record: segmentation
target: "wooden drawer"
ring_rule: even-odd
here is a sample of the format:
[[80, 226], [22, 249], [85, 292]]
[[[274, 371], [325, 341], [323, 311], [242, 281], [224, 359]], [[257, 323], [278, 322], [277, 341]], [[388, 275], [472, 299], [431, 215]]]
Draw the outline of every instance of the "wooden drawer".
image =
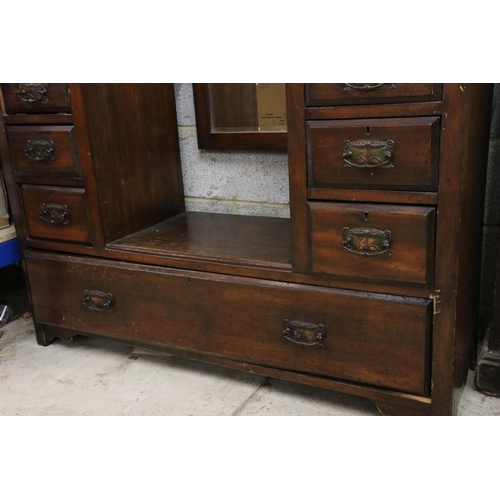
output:
[[67, 84], [54, 83], [46, 84], [35, 84], [3, 83], [1, 86], [6, 114], [27, 113], [67, 113], [71, 112], [68, 88]]
[[435, 237], [435, 208], [431, 207], [350, 203], [312, 203], [308, 204], [310, 216], [312, 272], [323, 274], [425, 284], [432, 285], [433, 281], [434, 247]]
[[306, 106], [320, 106], [337, 105], [360, 104], [372, 104], [429, 101], [441, 100], [442, 84], [424, 83], [375, 84], [356, 84], [334, 83], [310, 83], [305, 86], [306, 98]]
[[309, 187], [387, 188], [399, 190], [436, 191], [438, 183], [439, 137], [439, 117], [417, 117], [415, 118], [396, 118], [316, 121], [306, 122], [308, 178]]
[[[35, 316], [38, 322], [125, 339], [165, 345], [283, 369], [353, 381], [423, 395], [429, 391], [429, 346], [432, 312], [431, 301], [299, 285], [213, 274], [175, 270], [86, 258], [55, 256], [28, 251], [27, 262]], [[324, 329], [320, 343], [315, 345], [320, 328], [292, 323], [294, 321], [308, 322]]]
[[25, 215], [28, 237], [32, 239], [44, 239], [82, 243], [89, 243], [90, 240], [84, 190], [79, 188], [22, 185], [21, 192]]
[[13, 168], [16, 175], [22, 175], [61, 176], [77, 178], [81, 178], [81, 172], [77, 152], [74, 126], [12, 126], [6, 128]]

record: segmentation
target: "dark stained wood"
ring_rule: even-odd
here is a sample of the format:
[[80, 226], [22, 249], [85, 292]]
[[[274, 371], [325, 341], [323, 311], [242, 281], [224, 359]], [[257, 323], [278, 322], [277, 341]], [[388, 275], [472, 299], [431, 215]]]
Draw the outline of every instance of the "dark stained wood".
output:
[[82, 88], [88, 133], [96, 182], [105, 241], [109, 242], [153, 225], [184, 210], [184, 201], [173, 84], [82, 84]]
[[59, 113], [50, 115], [46, 114], [38, 114], [24, 115], [26, 114], [4, 116], [3, 120], [5, 124], [14, 125], [48, 125], [52, 124], [56, 125], [63, 124], [72, 124], [74, 120], [73, 114], [63, 114]]
[[[428, 352], [430, 301], [382, 295], [289, 285], [266, 281], [243, 280], [199, 273], [184, 274], [166, 269], [152, 268], [63, 256], [51, 258], [27, 258], [34, 304], [40, 322], [75, 329], [85, 326], [88, 331], [157, 343], [293, 371], [316, 374], [409, 392], [418, 395], [427, 395], [429, 379], [426, 360]], [[324, 345], [302, 347], [283, 338], [283, 322], [286, 318], [325, 325]], [[97, 313], [81, 304], [85, 289], [112, 293], [114, 305]]]
[[[84, 103], [82, 86], [81, 84], [69, 83], [72, 103], [72, 108], [74, 115], [75, 130], [80, 163], [82, 171], [83, 181], [87, 203], [91, 210], [88, 211], [88, 216], [91, 244], [92, 242], [92, 249], [101, 249], [105, 248], [105, 239], [97, 186], [97, 181], [94, 172], [94, 167], [90, 142], [86, 112]], [[69, 245], [78, 248], [82, 248], [77, 245]]]
[[[154, 196], [135, 195], [131, 186], [149, 187], [158, 185], [158, 163], [150, 174], [146, 149], [153, 148], [152, 158], [169, 157], [163, 168], [179, 178], [178, 161], [178, 143], [167, 153], [161, 141], [133, 137], [138, 123], [142, 131], [155, 122], [144, 109], [153, 104], [158, 114], [174, 112], [161, 99], [139, 99], [127, 84], [118, 90], [119, 98], [96, 87], [88, 91], [92, 96], [88, 102], [84, 85], [70, 84], [73, 115], [12, 115], [0, 118], [3, 124], [32, 126], [63, 125], [73, 116], [84, 190], [67, 187], [75, 179], [58, 177], [51, 188], [84, 192], [90, 245], [63, 240], [26, 238], [26, 224], [39, 216], [34, 203], [26, 222], [20, 192], [52, 189], [43, 185], [42, 175], [15, 176], [4, 126], [0, 134], [0, 152], [21, 244], [29, 259], [28, 283], [34, 278], [35, 326], [38, 341], [45, 346], [57, 335], [69, 340], [76, 334], [100, 336], [267, 375], [370, 397], [384, 413], [454, 415], [467, 372], [477, 317], [477, 285], [485, 164], [492, 87], [488, 85], [444, 84], [441, 101], [306, 107], [304, 84], [288, 84], [288, 113], [291, 221], [270, 222], [263, 218], [233, 218], [241, 224], [221, 224], [221, 216], [207, 216], [208, 225], [196, 216], [171, 214], [136, 225], [127, 222], [133, 206], [159, 217]], [[359, 120], [414, 119], [418, 117], [440, 124], [439, 153], [439, 181], [436, 192], [376, 186], [307, 188], [306, 121]], [[333, 211], [352, 218], [379, 213], [397, 226], [392, 252], [406, 240], [408, 258], [384, 272], [371, 269], [371, 278], [360, 272], [373, 259], [386, 258], [354, 256], [361, 263], [349, 271], [346, 251], [335, 257], [338, 248], [328, 240], [341, 225], [335, 214], [335, 231], [328, 230], [334, 206], [352, 207]], [[278, 347], [275, 332], [285, 313], [295, 314], [287, 318], [336, 326], [328, 326], [326, 340], [333, 339], [334, 346], [325, 344], [324, 352], [291, 344]], [[79, 317], [83, 279], [94, 286], [110, 284], [121, 303], [116, 323], [99, 313]], [[316, 250], [311, 244], [318, 234], [324, 262], [347, 275], [311, 273]], [[331, 207], [322, 211], [326, 221], [311, 228], [307, 209], [320, 205]], [[129, 146], [136, 170], [116, 149], [122, 137], [131, 137]], [[110, 234], [107, 228], [123, 227], [123, 236]], [[106, 212], [108, 198], [114, 213]], [[122, 171], [128, 172], [122, 189]], [[62, 309], [56, 311], [59, 298]]]
[[[78, 188], [74, 188], [50, 186], [39, 186], [23, 185], [21, 188], [23, 204], [27, 226], [27, 230], [28, 238], [35, 239], [44, 239], [68, 241], [82, 243], [89, 243], [90, 241], [87, 218], [87, 214], [84, 189]], [[54, 203], [67, 206], [69, 217], [69, 224], [52, 224], [44, 220], [40, 217], [41, 207], [42, 203]]]
[[405, 405], [400, 402], [398, 404], [382, 402], [375, 403], [381, 415], [388, 416], [428, 416], [432, 414], [430, 406], [426, 407], [421, 407], [409, 406]]
[[[306, 128], [308, 151], [308, 187], [343, 187], [433, 191], [437, 189], [439, 146], [439, 117], [418, 117], [416, 118], [397, 118], [325, 121], [306, 121]], [[371, 141], [394, 141], [394, 150], [389, 169], [386, 165], [376, 168], [358, 168], [347, 165], [345, 161], [343, 144], [345, 140], [354, 141], [364, 140]]]
[[464, 84], [462, 87], [467, 94], [467, 102], [465, 110], [465, 127], [466, 155], [464, 159], [464, 171], [462, 177], [462, 195], [460, 235], [457, 318], [457, 335], [455, 347], [454, 385], [460, 392], [465, 385], [469, 368], [475, 366], [477, 351], [477, 342], [479, 327], [480, 279], [483, 233], [483, 215], [485, 195], [486, 173], [489, 145], [489, 139], [492, 105], [492, 84], [474, 85]]
[[202, 260], [264, 267], [291, 268], [290, 219], [243, 216], [223, 214], [185, 212], [180, 215], [110, 244], [107, 248], [154, 255], [195, 258]]
[[16, 232], [21, 250], [23, 251], [27, 248], [26, 240], [26, 236], [24, 216], [22, 207], [11, 162], [11, 158], [4, 124], [1, 115], [0, 117], [0, 162], [2, 166], [2, 173], [4, 176], [9, 200], [10, 210], [10, 214], [12, 217], [16, 228]]
[[184, 350], [150, 342], [143, 342], [133, 339], [86, 332], [53, 326], [40, 324], [41, 335], [40, 340], [40, 345], [48, 345], [57, 337], [69, 342], [77, 335], [82, 335], [109, 340], [110, 338], [134, 346], [152, 349], [185, 358], [228, 367], [244, 371], [322, 388], [370, 398], [375, 402], [382, 402], [403, 403], [409, 408], [413, 408], [416, 412], [429, 413], [431, 408], [431, 398], [366, 386], [360, 384], [350, 383], [329, 378], [303, 374], [234, 360], [210, 354]]
[[80, 255], [85, 255], [110, 259], [190, 270], [203, 271], [237, 276], [270, 279], [277, 281], [331, 287], [345, 289], [355, 289], [361, 291], [396, 294], [406, 296], [420, 298], [432, 298], [435, 291], [433, 287], [425, 284], [386, 280], [369, 280], [362, 278], [327, 275], [312, 275], [293, 272], [288, 265], [252, 260], [236, 262], [233, 257], [217, 262], [215, 257], [209, 261], [206, 257], [189, 254], [175, 256], [167, 254], [159, 255], [135, 252], [133, 247], [125, 249], [116, 249], [114, 241], [104, 249], [89, 248], [70, 243], [39, 240], [30, 240], [30, 248], [44, 250], [55, 250]]
[[391, 203], [414, 204], [422, 204], [435, 205], [437, 202], [437, 193], [433, 192], [392, 191], [388, 190], [379, 191], [375, 190], [345, 189], [343, 188], [308, 188], [307, 193], [309, 199], [318, 200], [343, 201], [350, 201]]
[[442, 84], [420, 83], [410, 83], [386, 84], [378, 88], [369, 90], [353, 90], [348, 84], [338, 83], [310, 83], [305, 85], [306, 95], [306, 106], [342, 105], [370, 103], [374, 104], [400, 102], [425, 101], [432, 101], [441, 99], [441, 92]]
[[[198, 144], [199, 149], [232, 150], [270, 150], [287, 151], [287, 132], [246, 132], [228, 133], [214, 132], [212, 129], [212, 122], [210, 105], [209, 84], [205, 83], [194, 83], [193, 88]], [[233, 110], [233, 115], [237, 113]]]
[[[30, 176], [34, 175], [54, 177], [63, 176], [75, 178], [81, 178], [81, 171], [79, 163], [74, 130], [74, 126], [10, 126], [6, 129], [15, 176]], [[35, 160], [24, 154], [29, 140], [40, 140], [51, 140], [54, 144], [54, 159], [42, 160]]]
[[209, 100], [211, 123], [211, 127], [212, 131], [223, 131], [229, 129], [236, 129], [237, 131], [254, 130], [258, 129], [256, 90], [255, 83], [209, 83]]
[[436, 102], [387, 104], [376, 105], [378, 104], [350, 106], [340, 106], [322, 107], [306, 108], [304, 112], [306, 120], [324, 120], [347, 119], [362, 119], [382, 117], [387, 117], [430, 116], [438, 116], [442, 114], [444, 109], [444, 104], [441, 100]]
[[[478, 85], [476, 96], [472, 84], [445, 84], [443, 91], [443, 113], [441, 117], [442, 132], [441, 137], [436, 246], [435, 301], [433, 347], [433, 377], [432, 410], [434, 415], [445, 415], [456, 414], [458, 404], [467, 373], [470, 353], [468, 349], [475, 327], [470, 325], [476, 324], [474, 298], [478, 295], [468, 286], [478, 277], [471, 277], [477, 270], [478, 261], [463, 260], [465, 253], [460, 250], [461, 246], [481, 243], [472, 241], [469, 233], [476, 234], [477, 227], [482, 225], [482, 220], [485, 159], [487, 148], [487, 138], [484, 134], [485, 124], [474, 130], [466, 125], [469, 120], [489, 121], [492, 85]], [[466, 179], [477, 175], [474, 184], [479, 193], [467, 188]], [[477, 139], [484, 151], [470, 147]], [[478, 99], [475, 107], [471, 104]]]
[[289, 173], [290, 207], [292, 226], [292, 255], [293, 271], [300, 273], [308, 273], [310, 268], [308, 242], [309, 235], [308, 216], [306, 204], [307, 194], [306, 140], [304, 120], [304, 89], [303, 84], [287, 84], [287, 118], [292, 115], [293, 119], [288, 121], [288, 157]]
[[[370, 279], [403, 281], [432, 284], [433, 276], [433, 266], [435, 219], [435, 209], [431, 207], [417, 207], [354, 203], [326, 203], [310, 202], [311, 238], [312, 272], [345, 276], [355, 276]], [[351, 229], [356, 228], [368, 228], [391, 231], [392, 235], [389, 251], [383, 254], [368, 257], [354, 254], [345, 250], [343, 231], [346, 227]]]
[[62, 113], [71, 111], [67, 84], [54, 83], [47, 86], [47, 98], [46, 102], [27, 102], [22, 100], [18, 95], [19, 87], [19, 83], [5, 83], [1, 85], [5, 110], [7, 114], [20, 113]]
[[30, 175], [16, 175], [15, 180], [18, 184], [22, 184], [26, 183], [40, 185], [47, 185], [54, 186], [56, 183], [58, 186], [79, 187], [83, 186], [84, 182], [82, 178], [83, 177], [50, 176], [39, 174], [41, 175], [37, 175], [32, 174]]

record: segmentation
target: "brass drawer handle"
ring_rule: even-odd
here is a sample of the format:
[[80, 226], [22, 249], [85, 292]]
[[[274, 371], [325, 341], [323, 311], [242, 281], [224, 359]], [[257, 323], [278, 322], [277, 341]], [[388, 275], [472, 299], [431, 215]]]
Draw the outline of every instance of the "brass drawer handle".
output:
[[94, 311], [98, 311], [109, 310], [114, 304], [114, 299], [112, 294], [98, 290], [92, 290], [84, 289], [84, 296], [82, 302], [86, 307]]
[[312, 323], [300, 321], [292, 321], [285, 319], [283, 325], [283, 330], [284, 338], [296, 344], [306, 346], [323, 345], [323, 341], [325, 337], [325, 330], [323, 325], [317, 325]]
[[393, 165], [390, 163], [393, 156], [395, 145], [393, 140], [384, 141], [376, 140], [359, 140], [355, 141], [345, 140], [343, 143], [343, 156], [346, 167], [352, 167], [366, 169], [377, 168], [381, 167], [386, 168], [393, 168]]
[[347, 227], [342, 229], [343, 245], [345, 250], [354, 254], [364, 256], [376, 256], [384, 254], [389, 251], [392, 240], [392, 235], [390, 230], [383, 230], [368, 228], [355, 228], [351, 229]]
[[29, 158], [36, 161], [51, 160], [55, 160], [55, 145], [52, 140], [36, 139], [34, 140], [28, 140], [26, 144], [26, 148], [24, 154]]
[[44, 103], [48, 102], [47, 93], [48, 88], [48, 84], [44, 83], [19, 83], [19, 90], [17, 94], [20, 99], [26, 102], [33, 103], [35, 102]]
[[65, 225], [70, 223], [69, 218], [69, 214], [67, 205], [58, 204], [54, 203], [41, 203], [39, 216], [43, 220], [51, 224], [61, 224]]
[[346, 87], [343, 89], [346, 90], [369, 91], [379, 89], [383, 87], [391, 88], [395, 88], [395, 84], [379, 83], [345, 83]]

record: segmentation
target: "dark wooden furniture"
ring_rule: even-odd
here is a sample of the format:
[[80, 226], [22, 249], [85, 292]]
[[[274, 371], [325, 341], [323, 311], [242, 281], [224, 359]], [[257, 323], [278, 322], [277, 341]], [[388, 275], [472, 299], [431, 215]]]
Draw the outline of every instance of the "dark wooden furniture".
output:
[[477, 318], [478, 270], [491, 89], [489, 85], [447, 84], [291, 84], [287, 85], [291, 219], [184, 212], [173, 87], [169, 85], [112, 84], [38, 84], [5, 84], [1, 152], [26, 262], [38, 342], [45, 346], [57, 337], [70, 340], [77, 334], [105, 337], [239, 369], [372, 398], [384, 414], [454, 415], [466, 377]]

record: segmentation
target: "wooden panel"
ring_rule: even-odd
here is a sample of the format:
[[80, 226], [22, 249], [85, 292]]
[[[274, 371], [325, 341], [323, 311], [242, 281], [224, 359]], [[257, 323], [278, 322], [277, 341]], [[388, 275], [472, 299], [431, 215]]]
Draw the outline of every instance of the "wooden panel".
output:
[[306, 202], [307, 198], [307, 179], [306, 152], [305, 148], [306, 138], [304, 122], [304, 95], [303, 84], [287, 84], [287, 117], [292, 117], [288, 122], [288, 135], [289, 149], [288, 156], [291, 222], [292, 226], [292, 253], [293, 271], [305, 274], [309, 268], [309, 259], [308, 244], [309, 232]]
[[209, 97], [211, 116], [211, 126], [213, 132], [241, 130], [257, 130], [258, 126], [257, 113], [256, 87], [255, 83], [212, 83], [207, 85], [209, 86]]
[[246, 216], [223, 214], [185, 212], [177, 216], [135, 234], [113, 242], [107, 248], [113, 250], [122, 250], [154, 255], [184, 257], [194, 258], [207, 261], [291, 269], [291, 235], [290, 220], [281, 218]]
[[[419, 118], [373, 119], [306, 122], [308, 157], [308, 182], [310, 187], [349, 187], [405, 189], [433, 191], [437, 189], [439, 149], [439, 117], [420, 117]], [[356, 160], [355, 156], [344, 157], [345, 150], [344, 141], [349, 141], [353, 144], [390, 144], [393, 149], [389, 164], [376, 167], [354, 167], [349, 164], [361, 164], [363, 159], [368, 156], [372, 157], [376, 148], [372, 147], [369, 152]], [[379, 156], [388, 151], [387, 147], [381, 146]]]
[[193, 83], [193, 92], [195, 108], [198, 146], [201, 149], [230, 150], [274, 150], [287, 151], [287, 132], [261, 132], [254, 128], [254, 131], [231, 133], [225, 132], [216, 133], [212, 129], [211, 111], [209, 93], [209, 84], [205, 83]]
[[[167, 269], [152, 268], [87, 259], [65, 257], [52, 259], [28, 258], [28, 266], [37, 321], [96, 333], [146, 341], [299, 372], [316, 374], [424, 395], [428, 393], [429, 375], [427, 362], [430, 333], [431, 301], [276, 283], [271, 281], [241, 280], [232, 277], [192, 273], [187, 276]], [[325, 326], [323, 345], [303, 346], [295, 344], [284, 338], [283, 323], [285, 319], [306, 321]], [[82, 302], [86, 290], [96, 290], [113, 295], [99, 302], [110, 299], [110, 307], [98, 312], [88, 309]]]
[[[173, 84], [82, 84], [83, 101], [100, 210], [105, 241], [109, 242], [151, 226], [184, 210], [184, 199], [176, 117], [175, 98]], [[77, 133], [78, 142], [85, 140]]]
[[309, 107], [304, 109], [305, 119], [310, 120], [359, 119], [393, 117], [391, 118], [402, 117], [433, 116], [443, 115], [445, 107], [443, 101], [437, 101], [433, 102], [424, 102], [406, 103], [384, 104], [366, 104], [354, 106]]
[[3, 116], [3, 120], [4, 124], [17, 125], [35, 125], [39, 124], [46, 125], [55, 124], [53, 125], [66, 124], [73, 124], [73, 114], [65, 114], [59, 113], [57, 114], [29, 114], [9, 115]]
[[[432, 284], [433, 276], [435, 209], [431, 207], [419, 207], [367, 204], [331, 203], [317, 203], [309, 203], [311, 226], [312, 273], [321, 273], [345, 276], [351, 276], [382, 280], [390, 280]], [[390, 232], [390, 246], [385, 253], [372, 252], [367, 255], [359, 255], [346, 250], [344, 243], [345, 239], [344, 229], [367, 228]], [[375, 242], [380, 250], [384, 250], [379, 242]], [[357, 242], [354, 237], [352, 246]]]
[[353, 201], [370, 202], [412, 204], [422, 204], [433, 205], [437, 204], [438, 194], [435, 192], [423, 192], [380, 190], [333, 188], [308, 188], [308, 198], [316, 200], [345, 201], [355, 202]]
[[[430, 397], [414, 395], [376, 387], [368, 386], [352, 382], [284, 370], [213, 355], [180, 349], [138, 340], [112, 337], [116, 340], [130, 345], [166, 353], [179, 357], [227, 367], [252, 373], [312, 386], [368, 398], [372, 400], [380, 408], [378, 402], [390, 402], [394, 404], [402, 405], [414, 411], [414, 415], [431, 415], [431, 401]], [[38, 324], [37, 340], [40, 345], [48, 346], [56, 338], [60, 338], [66, 341], [72, 341], [76, 336], [81, 335], [107, 340], [111, 337], [106, 335], [80, 331], [46, 324]]]
[[[373, 103], [373, 104], [399, 102], [430, 101], [441, 99], [441, 84], [423, 83], [374, 84], [354, 84], [332, 83], [310, 83], [306, 85], [306, 106], [313, 106], [338, 105]], [[360, 85], [379, 85], [379, 87], [368, 90], [361, 90], [352, 88]]]
[[[10, 126], [6, 128], [14, 171], [16, 175], [31, 175], [52, 176], [81, 177], [81, 171], [79, 163], [73, 126]], [[53, 141], [53, 159], [36, 160], [25, 153], [28, 143], [34, 140]]]
[[70, 112], [70, 107], [68, 89], [67, 84], [60, 84], [52, 83], [47, 85], [46, 99], [42, 101], [32, 102], [28, 102], [24, 100], [18, 95], [20, 88], [18, 83], [5, 83], [1, 85], [6, 114], [21, 113], [59, 113]]
[[[80, 188], [22, 185], [21, 191], [27, 228], [28, 238], [56, 240], [83, 243], [90, 242], [84, 190]], [[52, 223], [45, 220], [40, 216], [42, 209], [42, 204], [49, 204], [66, 205], [68, 223]]]

